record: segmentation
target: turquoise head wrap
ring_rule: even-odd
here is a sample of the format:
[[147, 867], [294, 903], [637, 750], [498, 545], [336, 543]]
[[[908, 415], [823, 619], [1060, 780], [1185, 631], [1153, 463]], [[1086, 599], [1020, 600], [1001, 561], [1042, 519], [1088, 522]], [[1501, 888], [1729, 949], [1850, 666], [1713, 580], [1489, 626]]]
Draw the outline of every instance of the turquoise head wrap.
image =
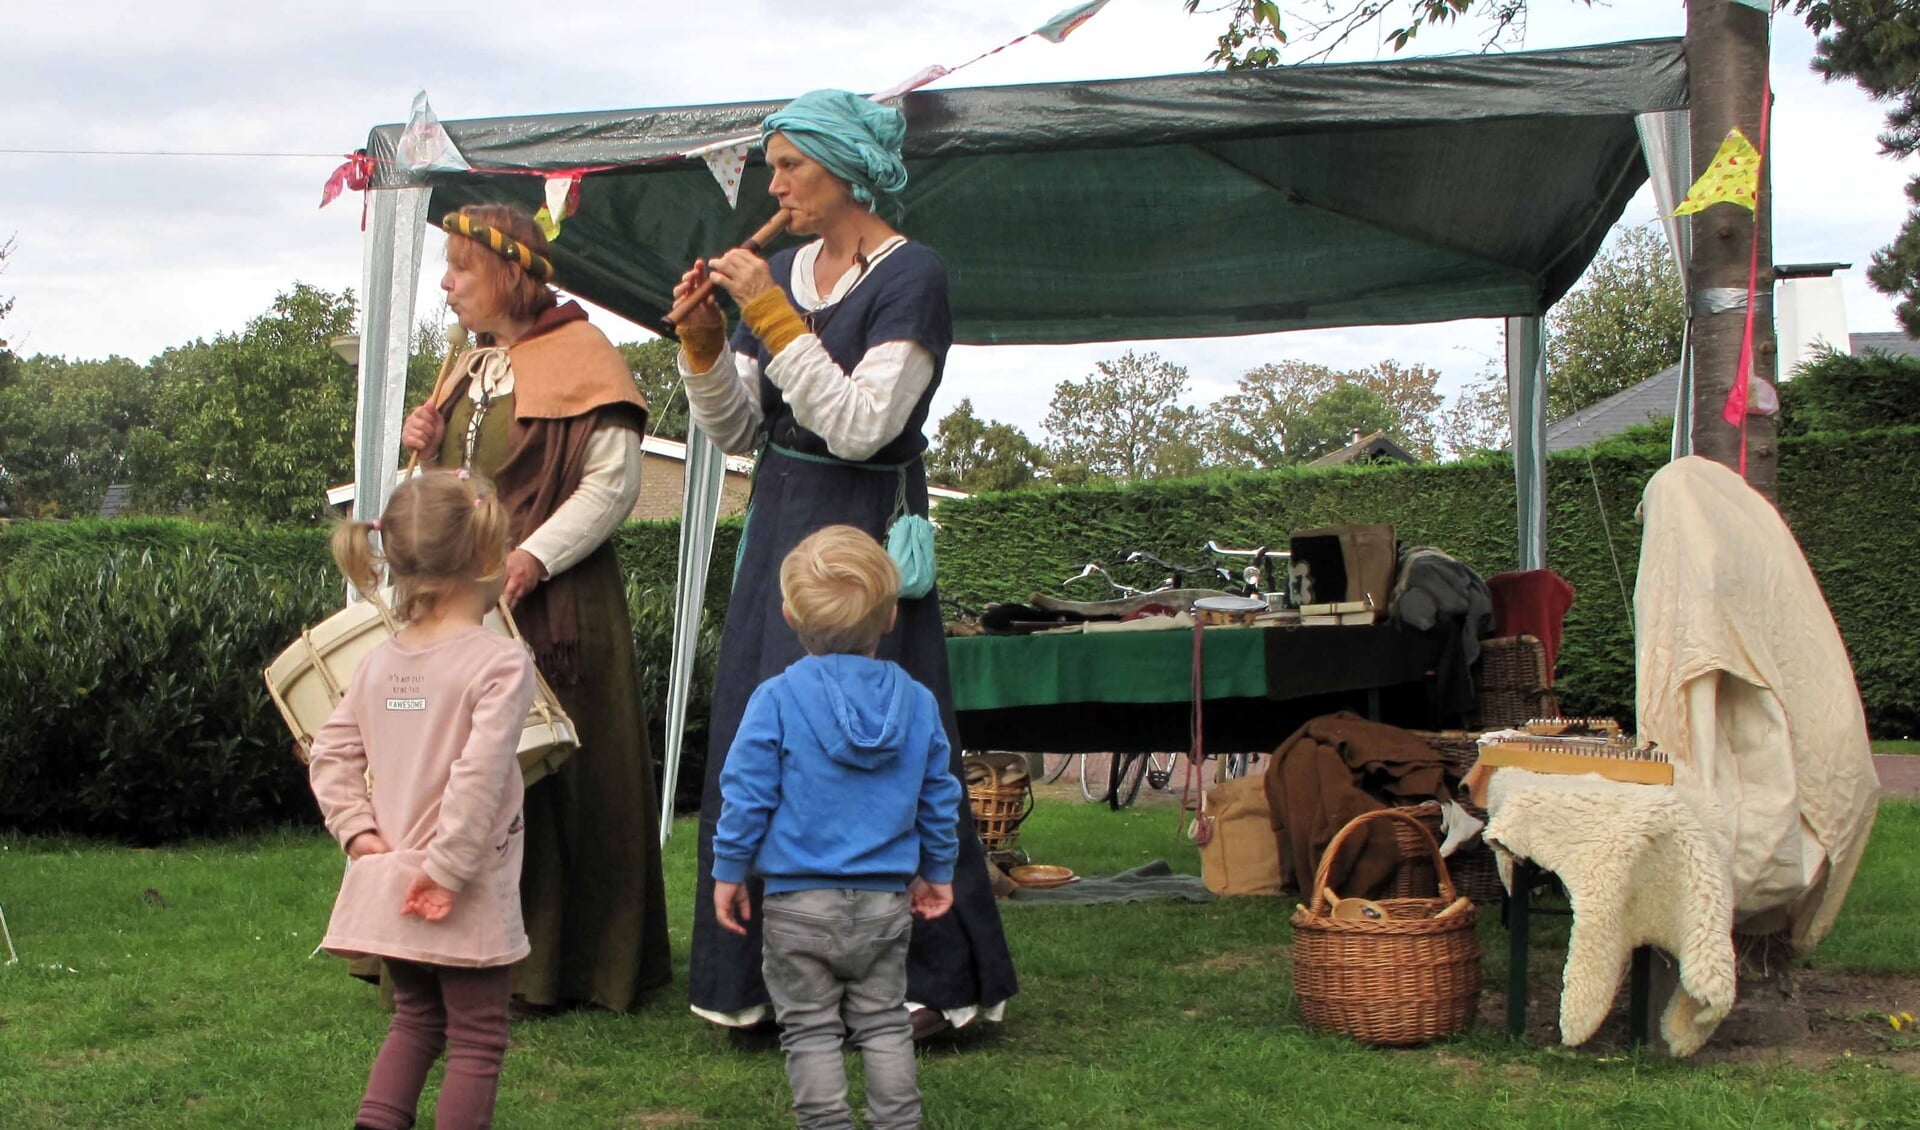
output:
[[897, 208], [897, 195], [906, 187], [908, 175], [900, 154], [907, 127], [901, 111], [842, 90], [824, 89], [804, 94], [762, 122], [762, 145], [775, 133], [780, 133], [805, 154], [848, 185], [854, 200], [878, 207]]

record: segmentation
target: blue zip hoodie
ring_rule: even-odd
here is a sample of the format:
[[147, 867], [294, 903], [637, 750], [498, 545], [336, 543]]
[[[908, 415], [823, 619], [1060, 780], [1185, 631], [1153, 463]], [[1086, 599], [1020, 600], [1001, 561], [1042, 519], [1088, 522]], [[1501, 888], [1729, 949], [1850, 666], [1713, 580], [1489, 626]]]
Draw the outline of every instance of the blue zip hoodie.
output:
[[833, 654], [805, 657], [757, 688], [748, 702], [719, 781], [723, 807], [712, 841], [713, 875], [717, 881], [742, 883], [750, 873], [761, 875], [768, 893], [825, 888], [901, 891], [916, 875], [934, 883], [951, 883], [957, 855], [960, 785], [949, 767], [950, 750], [934, 695], [896, 663], [857, 655]]

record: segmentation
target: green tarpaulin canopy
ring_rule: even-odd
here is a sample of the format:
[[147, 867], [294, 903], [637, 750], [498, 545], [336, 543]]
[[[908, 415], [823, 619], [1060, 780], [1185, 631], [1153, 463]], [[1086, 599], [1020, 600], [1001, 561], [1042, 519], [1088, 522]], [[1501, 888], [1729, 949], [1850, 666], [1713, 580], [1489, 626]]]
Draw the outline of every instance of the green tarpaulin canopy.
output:
[[[1638, 117], [1669, 193], [1680, 170], [1665, 154], [1683, 154], [1687, 76], [1682, 40], [1654, 40], [1566, 50], [1091, 82], [914, 92], [906, 97], [907, 232], [944, 256], [959, 341], [976, 344], [1128, 340], [1505, 316], [1522, 568], [1545, 563], [1541, 316], [1577, 280], [1648, 173]], [[657, 329], [674, 283], [692, 261], [739, 243], [771, 213], [765, 165], [750, 164], [736, 211], [702, 162], [683, 153], [750, 132], [779, 102], [451, 121], [446, 128], [473, 171], [412, 175], [395, 159], [402, 126], [380, 126], [368, 138], [377, 173], [366, 249], [356, 449], [356, 516], [377, 516], [391, 488], [425, 224], [468, 202], [513, 200], [534, 211], [545, 197], [542, 174], [593, 169], [554, 249], [559, 283], [571, 293]], [[667, 720], [666, 832], [719, 487], [718, 451], [691, 434]]]
[[[1041, 85], [923, 91], [907, 95], [907, 232], [940, 252], [948, 266], [959, 339], [969, 343], [1044, 343], [1222, 335], [1318, 327], [1540, 315], [1575, 282], [1646, 175], [1634, 116], [1685, 107], [1688, 86], [1681, 40], [1655, 40], [1564, 50]], [[446, 129], [476, 172], [413, 177], [394, 161], [400, 125], [374, 129], [368, 152], [379, 160], [376, 188], [431, 185], [430, 218], [469, 202], [509, 199], [538, 208], [544, 181], [522, 173], [657, 161], [585, 177], [579, 214], [569, 219], [555, 248], [559, 280], [569, 292], [656, 328], [674, 283], [692, 260], [738, 243], [772, 211], [757, 150], [734, 210], [703, 162], [676, 156], [704, 143], [751, 132], [777, 102], [450, 121]]]

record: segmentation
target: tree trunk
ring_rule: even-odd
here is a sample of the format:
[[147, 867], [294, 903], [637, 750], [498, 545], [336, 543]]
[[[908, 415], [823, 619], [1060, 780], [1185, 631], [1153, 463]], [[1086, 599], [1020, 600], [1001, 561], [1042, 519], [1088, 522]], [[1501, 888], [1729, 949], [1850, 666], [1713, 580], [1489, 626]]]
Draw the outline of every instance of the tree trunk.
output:
[[[1735, 205], [1717, 204], [1691, 215], [1692, 257], [1689, 274], [1690, 302], [1694, 315], [1694, 378], [1692, 439], [1694, 452], [1738, 469], [1743, 433], [1722, 418], [1723, 407], [1736, 378], [1746, 318], [1745, 309], [1726, 309], [1715, 314], [1711, 292], [1746, 294], [1756, 228], [1759, 235], [1754, 320], [1754, 375], [1777, 382], [1772, 295], [1770, 153], [1762, 163], [1757, 212], [1751, 213]], [[1706, 170], [1729, 130], [1737, 126], [1758, 147], [1769, 44], [1767, 14], [1731, 0], [1693, 0], [1688, 6], [1686, 48], [1690, 77], [1692, 167], [1695, 177]], [[1748, 415], [1745, 437], [1747, 481], [1771, 500], [1777, 480], [1777, 422], [1774, 416]]]

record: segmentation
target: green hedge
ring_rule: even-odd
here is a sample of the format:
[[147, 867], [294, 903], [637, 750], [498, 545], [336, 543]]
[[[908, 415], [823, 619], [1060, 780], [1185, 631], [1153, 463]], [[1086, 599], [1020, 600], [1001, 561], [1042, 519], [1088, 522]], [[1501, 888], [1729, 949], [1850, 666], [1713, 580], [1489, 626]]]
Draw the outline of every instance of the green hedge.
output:
[[[147, 841], [312, 819], [312, 806], [281, 721], [265, 695], [260, 670], [303, 626], [337, 607], [340, 590], [319, 529], [245, 530], [159, 520], [0, 525], [0, 828], [73, 831]], [[1487, 575], [1508, 568], [1514, 557], [1514, 493], [1510, 463], [1494, 458], [1445, 465], [1240, 474], [1185, 482], [1018, 492], [946, 501], [937, 510], [942, 596], [972, 605], [1051, 591], [1089, 559], [1115, 563], [1130, 548], [1190, 560], [1209, 537], [1233, 545], [1284, 544], [1289, 530], [1344, 521], [1391, 521], [1405, 542], [1441, 546]], [[1920, 692], [1907, 674], [1920, 669], [1920, 642], [1909, 629], [1920, 617], [1906, 554], [1920, 513], [1920, 427], [1841, 436], [1805, 435], [1782, 444], [1780, 506], [1806, 550], [1848, 644], [1875, 734], [1892, 738], [1920, 731]], [[1647, 478], [1666, 460], [1663, 449], [1628, 443], [1554, 457], [1549, 463], [1549, 562], [1578, 588], [1557, 668], [1568, 710], [1631, 717], [1634, 693], [1633, 639], [1627, 600], [1636, 573], [1639, 531], [1632, 516]], [[677, 524], [632, 522], [617, 535], [651, 715], [664, 706]], [[707, 698], [740, 526], [728, 521], [717, 535], [680, 798], [697, 796]], [[1122, 579], [1151, 584], [1155, 575], [1114, 565]]]

